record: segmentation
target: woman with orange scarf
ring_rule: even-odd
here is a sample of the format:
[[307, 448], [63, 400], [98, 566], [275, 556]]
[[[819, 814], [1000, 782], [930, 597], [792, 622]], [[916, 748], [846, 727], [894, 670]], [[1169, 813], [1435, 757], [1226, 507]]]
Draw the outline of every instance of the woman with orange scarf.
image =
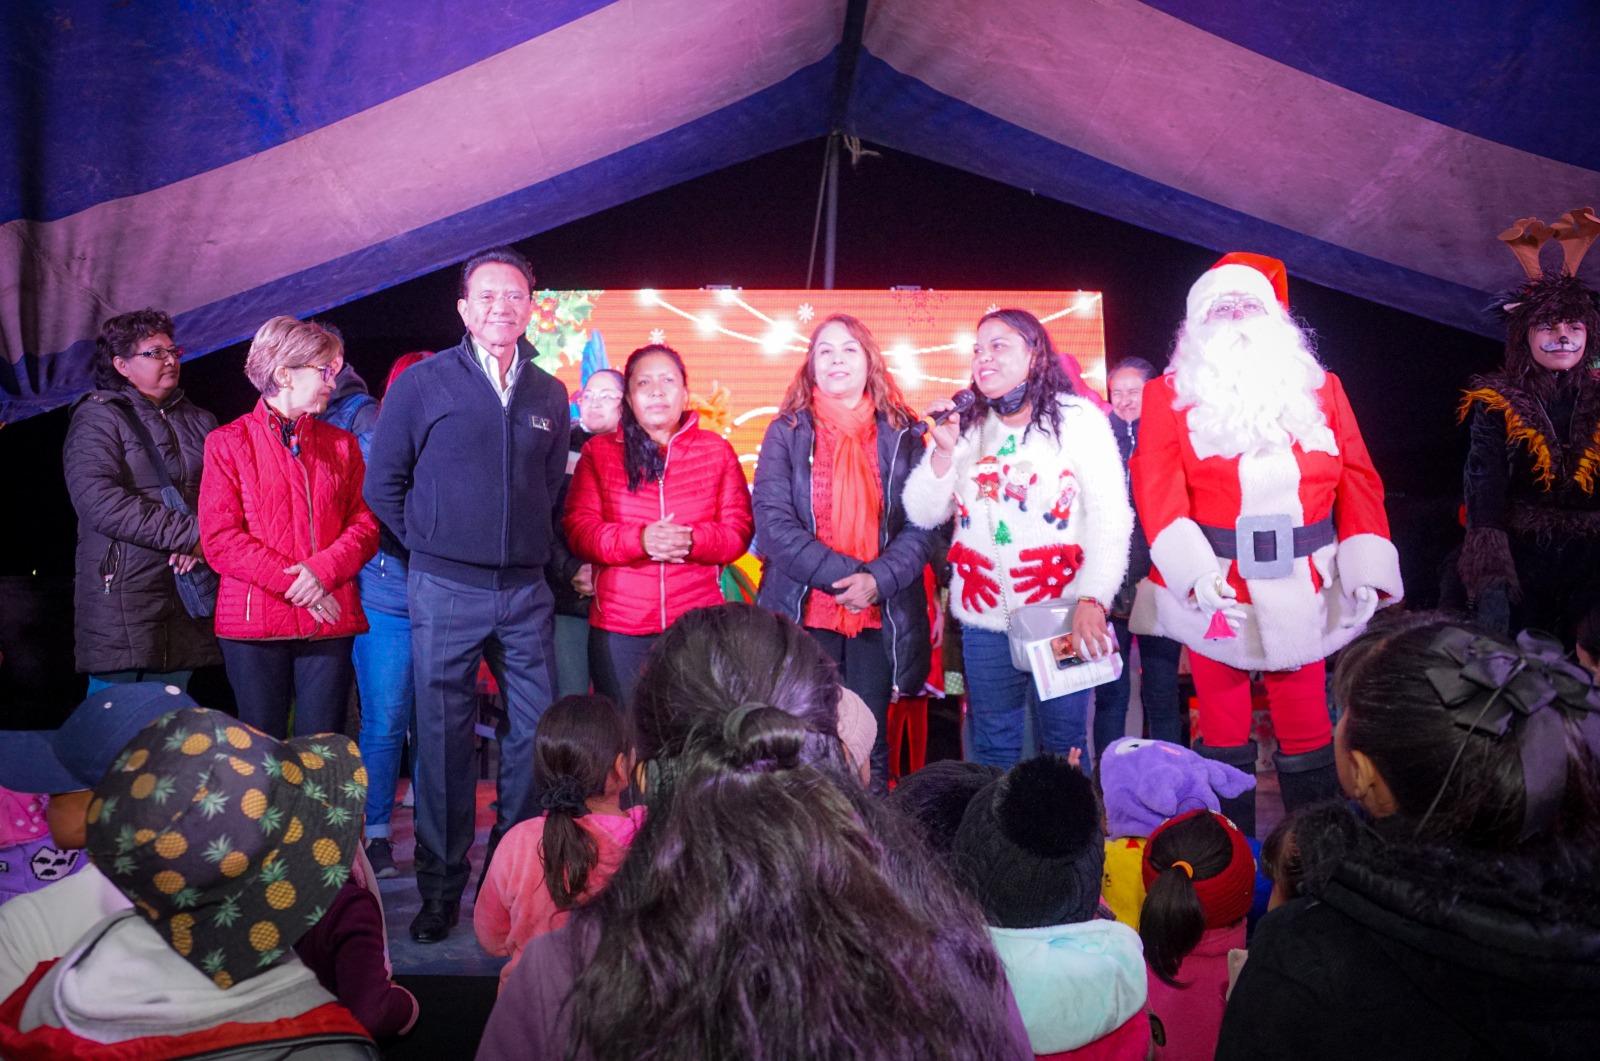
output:
[[882, 790], [887, 774], [885, 723], [890, 700], [921, 695], [928, 672], [931, 636], [922, 573], [935, 547], [936, 534], [909, 524], [899, 500], [906, 477], [925, 451], [913, 427], [917, 419], [890, 376], [873, 334], [856, 318], [838, 313], [820, 322], [811, 335], [809, 350], [763, 440], [754, 481], [755, 551], [765, 562], [757, 602], [802, 624], [838, 664], [841, 682], [867, 702], [879, 725], [870, 763], [873, 788]]

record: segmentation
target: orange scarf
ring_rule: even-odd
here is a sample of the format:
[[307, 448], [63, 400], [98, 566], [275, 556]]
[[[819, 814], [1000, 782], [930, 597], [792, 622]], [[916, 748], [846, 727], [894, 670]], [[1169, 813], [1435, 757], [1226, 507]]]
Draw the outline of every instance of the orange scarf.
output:
[[[868, 456], [867, 443], [875, 436], [876, 412], [872, 402], [864, 396], [853, 409], [813, 388], [812, 408], [819, 425], [828, 429], [836, 436], [832, 467], [831, 548], [867, 563], [879, 556], [878, 537], [883, 498], [879, 484], [875, 456]], [[861, 632], [867, 613], [854, 613], [839, 609], [840, 632], [849, 637]]]

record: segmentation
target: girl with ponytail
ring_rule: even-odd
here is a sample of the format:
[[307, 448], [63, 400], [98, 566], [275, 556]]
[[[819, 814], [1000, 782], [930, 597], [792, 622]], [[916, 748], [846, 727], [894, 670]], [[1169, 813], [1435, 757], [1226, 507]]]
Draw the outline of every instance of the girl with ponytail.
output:
[[1215, 1053], [1227, 998], [1229, 951], [1245, 947], [1245, 920], [1253, 898], [1255, 862], [1245, 836], [1225, 817], [1202, 808], [1167, 820], [1150, 837], [1144, 851], [1142, 871], [1147, 891], [1138, 926], [1149, 971], [1149, 1008], [1158, 1059], [1210, 1059]]
[[837, 732], [838, 671], [815, 641], [792, 621], [752, 605], [726, 605], [687, 612], [651, 651], [629, 715], [649, 814], [626, 859], [603, 892], [575, 912], [568, 926], [533, 943], [496, 1004], [480, 1046], [478, 1058], [668, 1059], [873, 1057], [878, 1058], [1032, 1058], [1026, 1038], [977, 907], [960, 893], [903, 819], [869, 796], [853, 778]]
[[565, 924], [573, 909], [599, 892], [618, 867], [643, 820], [643, 807], [622, 811], [619, 800], [633, 769], [624, 722], [614, 703], [604, 696], [576, 695], [561, 698], [542, 715], [535, 732], [534, 775], [545, 813], [512, 827], [499, 845], [476, 902], [473, 921], [478, 942], [489, 954], [511, 956], [501, 973], [502, 988], [530, 941]]

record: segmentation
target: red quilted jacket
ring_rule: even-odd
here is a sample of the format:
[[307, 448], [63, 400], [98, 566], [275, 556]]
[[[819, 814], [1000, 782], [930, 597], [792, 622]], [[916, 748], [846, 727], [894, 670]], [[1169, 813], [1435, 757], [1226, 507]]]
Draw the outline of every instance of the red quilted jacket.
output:
[[[699, 428], [693, 413], [667, 445], [666, 471], [660, 483], [642, 483], [637, 493], [628, 491], [621, 430], [595, 437], [584, 446], [569, 489], [563, 523], [571, 552], [596, 565], [596, 595], [590, 615], [591, 626], [615, 633], [642, 635], [661, 633], [680, 615], [695, 608], [723, 603], [719, 568], [741, 557], [750, 542], [753, 524], [749, 494], [735, 451], [721, 436]], [[691, 554], [685, 563], [659, 563], [649, 559], [642, 545], [642, 528], [668, 515], [693, 529]]]
[[[368, 630], [354, 576], [378, 548], [378, 523], [362, 499], [364, 464], [355, 436], [305, 415], [297, 424], [299, 455], [283, 444], [264, 401], [251, 412], [206, 436], [205, 463], [199, 495], [199, 519], [204, 558], [221, 575], [214, 629], [219, 637], [242, 639], [323, 639], [350, 636]], [[284, 596], [295, 579], [283, 569], [303, 562], [338, 601], [341, 616], [334, 624], [320, 623], [307, 609], [291, 606]]]

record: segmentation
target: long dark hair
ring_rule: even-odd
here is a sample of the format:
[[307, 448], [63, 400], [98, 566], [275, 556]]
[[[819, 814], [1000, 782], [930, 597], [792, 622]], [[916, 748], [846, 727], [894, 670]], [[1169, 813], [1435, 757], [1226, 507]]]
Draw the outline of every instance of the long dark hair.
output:
[[[1228, 869], [1234, 854], [1233, 842], [1224, 827], [1210, 814], [1199, 814], [1169, 826], [1151, 839], [1147, 857], [1158, 873], [1148, 890], [1140, 916], [1139, 932], [1150, 969], [1164, 982], [1178, 987], [1177, 974], [1184, 960], [1200, 942], [1206, 927], [1206, 915], [1192, 881], [1210, 879]], [[1192, 876], [1173, 864], [1181, 861], [1191, 868]]]
[[762, 608], [733, 604], [687, 612], [652, 650], [630, 714], [635, 747], [647, 770], [645, 823], [604, 892], [575, 911], [571, 935], [580, 970], [567, 1001], [570, 1058], [585, 1049], [598, 1058], [725, 1058], [861, 1056], [884, 1058], [977, 1058], [999, 1055], [1011, 1038], [1004, 1012], [1004, 980], [977, 908], [961, 894], [906, 822], [853, 783], [837, 729], [837, 669], [810, 637], [793, 622]]
[[[1028, 311], [1015, 308], [1002, 308], [983, 314], [978, 323], [978, 328], [990, 320], [998, 320], [1014, 330], [1022, 337], [1030, 355], [1024, 394], [1030, 408], [1030, 420], [1023, 437], [1036, 428], [1059, 438], [1061, 419], [1059, 399], [1062, 395], [1075, 395], [1077, 391], [1048, 332], [1038, 318]], [[963, 418], [969, 425], [982, 423], [993, 403], [973, 383], [971, 389], [976, 399], [973, 416]]]
[[[1334, 676], [1333, 692], [1347, 716], [1342, 720], [1344, 745], [1367, 756], [1381, 775], [1414, 839], [1495, 852], [1520, 850], [1526, 803], [1525, 781], [1515, 729], [1499, 737], [1456, 726], [1430, 679], [1429, 670], [1459, 667], [1431, 647], [1442, 632], [1461, 623], [1439, 615], [1414, 613], [1372, 626], [1344, 650]], [[1563, 719], [1567, 774], [1561, 805], [1540, 840], [1568, 848], [1595, 843], [1600, 829], [1600, 773], [1575, 721]], [[1478, 631], [1513, 653], [1519, 651], [1509, 641]]]
[[602, 695], [572, 695], [561, 698], [549, 707], [536, 725], [533, 771], [536, 784], [544, 795], [546, 813], [540, 852], [549, 894], [559, 910], [574, 906], [586, 887], [590, 873], [598, 859], [598, 848], [591, 834], [579, 826], [576, 819], [585, 812], [584, 800], [601, 794], [618, 756], [627, 753], [628, 741], [621, 714], [613, 701]]
[[155, 335], [165, 334], [171, 339], [174, 329], [174, 323], [170, 315], [152, 307], [112, 317], [104, 322], [97, 336], [91, 366], [95, 387], [104, 390], [115, 390], [129, 384], [127, 378], [117, 371], [113, 362], [115, 358], [131, 359], [137, 344]]
[[623, 374], [624, 392], [621, 408], [621, 425], [624, 447], [624, 464], [629, 491], [637, 491], [642, 483], [659, 481], [664, 473], [666, 459], [664, 450], [647, 432], [634, 415], [630, 401], [631, 385], [638, 362], [647, 356], [662, 355], [669, 357], [675, 364], [680, 374], [682, 384], [687, 395], [688, 377], [684, 361], [677, 351], [664, 344], [650, 344], [633, 350], [626, 360]]
[[811, 410], [813, 390], [816, 386], [814, 356], [820, 332], [830, 324], [840, 323], [861, 346], [867, 364], [866, 395], [877, 413], [886, 417], [891, 425], [897, 429], [904, 428], [916, 420], [915, 412], [908, 403], [889, 370], [881, 349], [872, 333], [862, 321], [848, 314], [836, 313], [823, 319], [812, 330], [805, 359], [791, 381], [781, 403], [778, 415], [793, 418], [797, 412]]

